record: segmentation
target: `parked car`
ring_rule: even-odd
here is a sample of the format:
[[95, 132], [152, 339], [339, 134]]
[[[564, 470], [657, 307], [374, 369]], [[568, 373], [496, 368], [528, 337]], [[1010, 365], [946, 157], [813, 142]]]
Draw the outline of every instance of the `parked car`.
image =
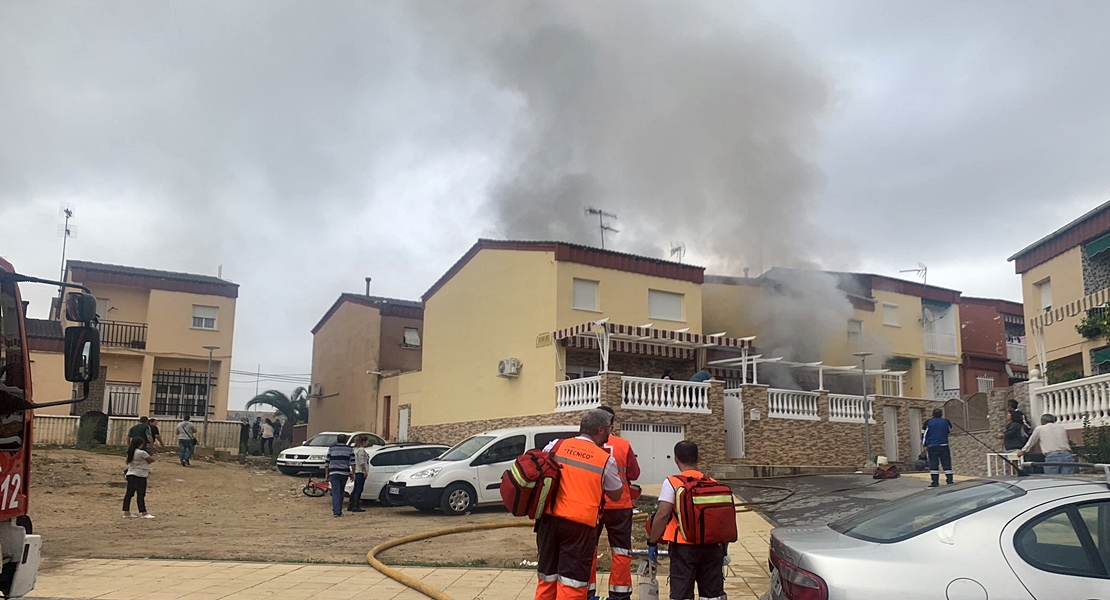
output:
[[[377, 499], [384, 505], [393, 506], [386, 491], [386, 485], [392, 475], [407, 467], [438, 458], [450, 448], [446, 445], [406, 443], [404, 444], [393, 444], [371, 448], [369, 452], [369, 472], [362, 495], [363, 499]], [[349, 496], [353, 490], [354, 482], [350, 479], [345, 488], [345, 493]]]
[[1110, 468], [1105, 476], [1049, 475], [974, 480], [924, 491], [820, 527], [779, 528], [772, 530], [770, 551], [771, 589], [762, 600], [838, 600], [884, 598], [907, 600], [946, 598], [1039, 599], [1074, 598], [1110, 598]]
[[385, 441], [379, 436], [370, 432], [322, 432], [317, 434], [300, 446], [284, 450], [280, 453], [276, 461], [280, 472], [289, 475], [296, 475], [306, 472], [313, 474], [323, 474], [327, 449], [336, 443], [338, 436], [344, 434], [349, 436], [348, 444], [353, 445], [356, 438], [362, 436], [368, 436], [371, 441], [371, 446], [380, 446], [385, 445]]
[[544, 426], [495, 430], [470, 437], [451, 448], [436, 460], [402, 470], [390, 479], [387, 493], [391, 502], [413, 506], [426, 512], [439, 508], [447, 515], [464, 515], [476, 506], [498, 504], [501, 500], [499, 489], [501, 477], [515, 459], [529, 449], [542, 448], [553, 440], [577, 436], [577, 427], [561, 426]]

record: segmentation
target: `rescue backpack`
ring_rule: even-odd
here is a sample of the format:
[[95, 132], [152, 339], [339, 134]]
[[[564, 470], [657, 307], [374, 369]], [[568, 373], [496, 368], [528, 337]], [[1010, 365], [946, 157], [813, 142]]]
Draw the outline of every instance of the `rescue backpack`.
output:
[[671, 479], [681, 481], [681, 486], [675, 486], [675, 517], [678, 521], [678, 527], [684, 538], [691, 544], [700, 545], [727, 544], [738, 540], [733, 493], [729, 487], [705, 476], [699, 477], [677, 475]]
[[540, 449], [530, 450], [516, 459], [511, 468], [503, 474], [500, 485], [500, 492], [504, 506], [514, 516], [525, 516], [536, 521], [543, 515], [544, 511], [553, 501], [561, 475], [561, 467], [555, 460], [555, 453], [560, 447], [562, 439], [555, 444], [551, 451], [546, 452]]

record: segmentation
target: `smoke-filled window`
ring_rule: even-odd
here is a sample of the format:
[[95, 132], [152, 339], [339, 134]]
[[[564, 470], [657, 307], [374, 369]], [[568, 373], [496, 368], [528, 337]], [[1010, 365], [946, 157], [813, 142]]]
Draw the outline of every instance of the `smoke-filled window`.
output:
[[899, 326], [898, 311], [898, 304], [885, 302], [883, 304], [883, 324], [887, 326]]
[[649, 290], [648, 296], [649, 306], [649, 319], [655, 319], [677, 321], [684, 321], [684, 312], [683, 305], [684, 295], [676, 293], [654, 290]]
[[580, 310], [598, 311], [598, 282], [576, 278], [573, 281], [573, 308]]
[[852, 319], [848, 320], [847, 335], [849, 340], [858, 338], [861, 336], [863, 328], [863, 323], [861, 320]]

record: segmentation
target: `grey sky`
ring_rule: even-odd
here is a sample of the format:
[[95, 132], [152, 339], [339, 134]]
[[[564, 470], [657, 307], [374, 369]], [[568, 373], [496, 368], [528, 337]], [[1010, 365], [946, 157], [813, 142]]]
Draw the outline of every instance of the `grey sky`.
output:
[[[594, 243], [597, 229], [581, 212], [587, 203], [619, 212], [614, 248], [662, 255], [671, 240], [688, 244], [687, 260], [734, 273], [744, 266], [806, 263], [894, 274], [921, 261], [930, 265], [929, 281], [972, 294], [1020, 299], [1018, 280], [1004, 257], [1108, 198], [1110, 121], [1106, 3], [928, 3], [850, 2], [664, 3], [508, 2], [462, 3], [120, 2], [74, 3], [14, 1], [0, 5], [0, 218], [8, 225], [0, 253], [25, 272], [52, 277], [59, 270], [59, 205], [69, 203], [78, 211], [71, 258], [216, 274], [219, 265], [241, 288], [234, 355], [236, 369], [308, 373], [312, 326], [340, 291], [361, 291], [363, 276], [374, 276], [374, 293], [416, 299], [478, 236], [557, 237]], [[49, 290], [30, 288], [33, 315], [43, 316]], [[233, 406], [253, 393], [253, 384], [233, 387]]]

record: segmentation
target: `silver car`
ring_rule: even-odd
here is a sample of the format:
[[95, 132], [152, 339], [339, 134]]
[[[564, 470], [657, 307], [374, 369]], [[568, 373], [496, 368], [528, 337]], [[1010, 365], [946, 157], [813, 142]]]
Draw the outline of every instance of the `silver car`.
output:
[[953, 600], [1110, 599], [1110, 468], [1106, 476], [1039, 476], [974, 480], [924, 491], [820, 527], [774, 528], [770, 551], [771, 589], [761, 600], [949, 599]]

